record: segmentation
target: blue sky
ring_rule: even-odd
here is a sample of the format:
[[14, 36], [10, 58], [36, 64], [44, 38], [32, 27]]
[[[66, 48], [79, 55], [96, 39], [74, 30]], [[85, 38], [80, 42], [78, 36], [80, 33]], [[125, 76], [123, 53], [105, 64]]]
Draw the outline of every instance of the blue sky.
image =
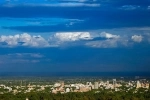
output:
[[0, 72], [150, 72], [150, 27], [150, 0], [91, 0], [1, 0], [0, 3]]

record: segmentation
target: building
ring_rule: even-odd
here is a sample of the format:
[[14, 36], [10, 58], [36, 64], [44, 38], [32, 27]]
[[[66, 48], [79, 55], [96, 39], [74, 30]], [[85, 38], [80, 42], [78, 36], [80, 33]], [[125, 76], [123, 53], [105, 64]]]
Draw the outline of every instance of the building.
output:
[[113, 87], [115, 90], [116, 86], [116, 79], [113, 79]]
[[94, 82], [94, 89], [98, 89], [99, 87], [99, 83], [98, 82]]
[[140, 81], [137, 81], [136, 88], [138, 88], [136, 89], [141, 88], [141, 84]]
[[70, 89], [68, 88], [66, 88], [66, 93], [70, 92]]
[[64, 86], [64, 81], [60, 81], [60, 82], [54, 84], [52, 91], [52, 93], [58, 93], [59, 92], [64, 93], [65, 92], [64, 88], [65, 84]]
[[144, 88], [149, 89], [149, 83], [141, 83], [141, 87]]

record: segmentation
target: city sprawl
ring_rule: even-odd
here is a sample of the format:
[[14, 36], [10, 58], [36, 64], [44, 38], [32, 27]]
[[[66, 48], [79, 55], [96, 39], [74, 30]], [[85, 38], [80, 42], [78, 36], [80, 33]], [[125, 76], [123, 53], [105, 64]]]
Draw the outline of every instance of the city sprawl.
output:
[[[91, 92], [95, 94], [99, 94], [104, 92], [104, 91], [108, 93], [117, 93], [121, 92], [133, 94], [149, 92], [150, 86], [149, 88], [150, 84], [149, 78], [144, 78], [136, 77], [131, 79], [131, 78], [118, 77], [116, 78], [110, 78], [90, 77], [76, 77], [50, 78], [37, 77], [21, 78], [16, 78], [12, 77], [14, 78], [1, 78], [0, 81], [0, 97], [4, 95], [9, 94], [16, 96], [19, 94], [23, 94], [25, 99], [23, 100], [34, 100], [31, 95], [28, 94], [32, 93], [45, 93], [49, 95], [57, 95], [59, 94], [64, 95], [70, 93], [86, 93]], [[114, 100], [112, 99], [97, 99], [100, 100]], [[52, 100], [50, 99], [36, 99], [39, 100]], [[144, 99], [132, 99], [135, 100], [146, 100]], [[62, 100], [68, 100], [66, 99], [59, 99]], [[51, 99], [54, 100], [58, 100], [56, 99]], [[91, 99], [86, 99], [89, 100], [93, 100]], [[15, 99], [11, 99], [9, 100], [13, 100]], [[6, 99], [1, 99], [4, 100]], [[81, 99], [76, 99], [79, 100]]]

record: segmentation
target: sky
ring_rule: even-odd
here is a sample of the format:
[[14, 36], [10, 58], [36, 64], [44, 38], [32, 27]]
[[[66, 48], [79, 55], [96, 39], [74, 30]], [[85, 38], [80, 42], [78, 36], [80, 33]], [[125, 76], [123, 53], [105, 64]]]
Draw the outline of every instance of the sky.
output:
[[0, 0], [0, 72], [150, 72], [150, 4], [150, 0]]

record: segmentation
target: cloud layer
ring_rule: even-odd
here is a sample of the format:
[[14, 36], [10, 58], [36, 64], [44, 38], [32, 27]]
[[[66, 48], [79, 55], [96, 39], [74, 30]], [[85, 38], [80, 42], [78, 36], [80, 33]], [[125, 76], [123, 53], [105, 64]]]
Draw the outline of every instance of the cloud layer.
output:
[[44, 59], [44, 55], [43, 55], [39, 53], [13, 53], [9, 54], [4, 54], [0, 55], [0, 57], [1, 63], [0, 61], [1, 64], [10, 63], [39, 63], [41, 59]]
[[[140, 43], [143, 41], [147, 41], [147, 43], [150, 38], [149, 37], [150, 35], [134, 35], [130, 36], [126, 35], [118, 35], [105, 32], [98, 33], [88, 32], [57, 32], [59, 33], [55, 33], [49, 36], [49, 38], [45, 38], [40, 35], [31, 35], [27, 33], [12, 35], [1, 35], [0, 38], [0, 47], [19, 47], [17, 46], [28, 47], [44, 48], [47, 47], [57, 47], [70, 46], [76, 45], [76, 46], [80, 45], [85, 46], [103, 48], [112, 48], [117, 47], [128, 46], [135, 43]], [[37, 56], [39, 55], [34, 55]]]
[[11, 46], [9, 47], [18, 46], [22, 46], [37, 47], [45, 47], [49, 46], [49, 43], [42, 37], [40, 35], [36, 36], [32, 36], [26, 33], [21, 34], [19, 36], [19, 34], [12, 36], [13, 35], [6, 36], [4, 35], [0, 36], [0, 41], [1, 45], [6, 46]]

